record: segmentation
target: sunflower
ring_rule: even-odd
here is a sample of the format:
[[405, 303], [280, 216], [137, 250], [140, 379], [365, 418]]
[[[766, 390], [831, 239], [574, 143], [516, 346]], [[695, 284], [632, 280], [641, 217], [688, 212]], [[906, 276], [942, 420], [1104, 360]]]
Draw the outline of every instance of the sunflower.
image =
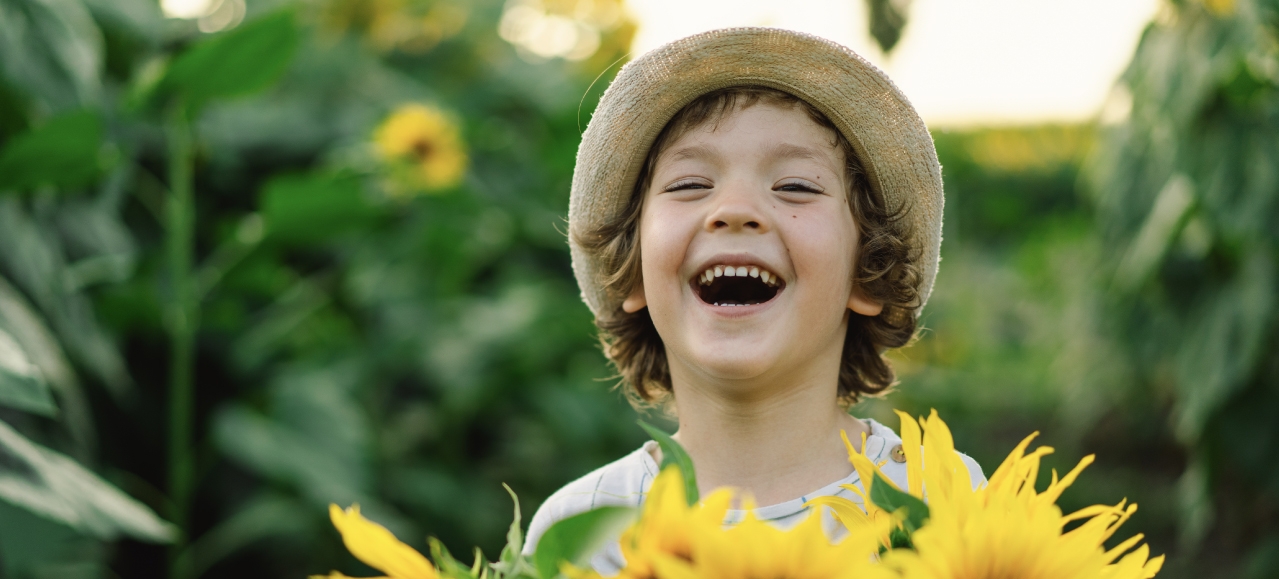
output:
[[373, 140], [377, 150], [391, 168], [393, 176], [398, 177], [392, 190], [402, 194], [404, 189], [429, 191], [446, 189], [460, 183], [465, 173], [468, 160], [458, 128], [441, 109], [419, 104], [406, 104], [393, 111], [376, 130]]
[[[861, 505], [843, 498], [831, 496], [817, 497], [805, 503], [806, 507], [818, 507], [823, 506], [831, 508], [833, 517], [850, 530], [859, 530], [871, 527], [880, 530], [879, 543], [886, 547], [890, 545], [890, 531], [899, 525], [900, 517], [881, 508], [868, 498], [875, 482], [875, 475], [887, 461], [873, 462], [865, 453], [867, 436], [863, 432], [860, 452], [854, 448], [845, 433], [841, 431], [841, 437], [845, 445], [850, 461], [854, 467], [865, 490], [856, 484], [839, 485], [861, 499]], [[896, 488], [895, 484], [881, 473], [881, 480]]]
[[[758, 577], [797, 579], [893, 579], [893, 574], [873, 563], [879, 547], [879, 536], [888, 530], [886, 525], [865, 525], [837, 542], [832, 542], [823, 530], [820, 515], [816, 512], [791, 530], [782, 530], [753, 516], [753, 503], [749, 498], [741, 499], [747, 515], [740, 523], [726, 528], [724, 522], [736, 493], [727, 489], [717, 490], [698, 505], [688, 506], [679, 471], [670, 467], [659, 474], [650, 490], [640, 519], [621, 536], [620, 545], [627, 564], [616, 576], [620, 579], [747, 579]], [[596, 572], [565, 568], [566, 574], [573, 579], [598, 579]]]
[[691, 564], [679, 566], [668, 563], [662, 567], [664, 579], [747, 579], [759, 577], [794, 579], [890, 579], [894, 575], [876, 562], [881, 536], [888, 531], [887, 525], [865, 525], [834, 543], [823, 528], [820, 512], [815, 510], [803, 521], [789, 530], [783, 530], [755, 517], [751, 511], [753, 505], [747, 501], [747, 514], [743, 521], [727, 530], [698, 537], [695, 544], [696, 560]]
[[[344, 510], [335, 505], [330, 505], [330, 519], [341, 535], [347, 548], [357, 559], [387, 575], [383, 579], [439, 579], [439, 572], [422, 554], [400, 541], [386, 528], [363, 517], [360, 513], [358, 504]], [[349, 579], [346, 575], [333, 571], [328, 576], [314, 575], [310, 579]]]
[[[1010, 454], [981, 489], [972, 489], [966, 466], [954, 449], [950, 430], [935, 412], [918, 422], [901, 412], [903, 448], [907, 455], [908, 493], [927, 500], [930, 520], [912, 535], [913, 549], [892, 549], [884, 556], [883, 565], [904, 579], [994, 579], [1032, 577], [1046, 579], [1146, 579], [1158, 573], [1164, 557], [1149, 558], [1149, 547], [1142, 545], [1133, 550], [1143, 537], [1139, 533], [1108, 550], [1103, 545], [1136, 510], [1135, 504], [1095, 505], [1064, 516], [1056, 503], [1061, 494], [1094, 459], [1090, 454], [1061, 479], [1054, 470], [1049, 486], [1041, 493], [1035, 489], [1041, 458], [1053, 451], [1046, 446], [1025, 452], [1038, 433], [1026, 437]], [[840, 519], [853, 530], [862, 526], [845, 516]], [[851, 501], [842, 507], [858, 509]]]
[[[695, 563], [699, 553], [698, 540], [709, 535], [722, 532], [721, 528], [732, 500], [732, 492], [726, 489], [714, 492], [697, 505], [688, 505], [680, 470], [668, 467], [656, 477], [648, 493], [639, 520], [621, 535], [619, 542], [623, 556], [627, 563], [617, 577], [621, 579], [650, 579], [671, 577], [689, 564]], [[599, 576], [592, 573], [576, 573], [575, 578], [586, 579]]]

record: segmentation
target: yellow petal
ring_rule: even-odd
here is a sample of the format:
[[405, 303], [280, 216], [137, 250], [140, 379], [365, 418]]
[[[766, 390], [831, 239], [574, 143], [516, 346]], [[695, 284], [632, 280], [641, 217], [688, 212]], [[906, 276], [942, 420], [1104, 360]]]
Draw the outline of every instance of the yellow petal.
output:
[[1089, 519], [1104, 514], [1115, 512], [1117, 511], [1116, 506], [1100, 504], [1082, 508], [1070, 514], [1063, 517], [1061, 521], [1063, 525], [1072, 521], [1082, 519]]
[[920, 452], [922, 441], [922, 436], [917, 421], [907, 414], [899, 410], [894, 410], [899, 417], [903, 452], [905, 456], [907, 468], [908, 488], [909, 493], [918, 497], [922, 496], [923, 482], [923, 477], [921, 469]]
[[1036, 431], [1024, 438], [1009, 454], [989, 478], [988, 487], [993, 491], [997, 491], [1006, 484], [1006, 480], [1013, 476], [1017, 463], [1023, 458], [1026, 449], [1029, 445], [1040, 433]]
[[331, 519], [351, 554], [364, 563], [389, 575], [391, 579], [438, 579], [438, 573], [426, 558], [414, 549], [396, 539], [392, 533], [384, 527], [365, 518], [360, 514], [358, 505], [354, 505], [344, 511], [334, 504], [330, 508]]
[[350, 577], [336, 571], [332, 571], [329, 575], [312, 575], [307, 579], [392, 579], [387, 577], [356, 578]]
[[862, 510], [859, 506], [851, 501], [838, 497], [824, 496], [812, 499], [805, 503], [805, 507], [815, 506], [819, 507], [824, 506], [832, 509], [834, 517], [844, 526], [850, 530], [863, 526], [871, 524], [871, 520]]
[[1090, 454], [1081, 459], [1077, 465], [1064, 477], [1060, 481], [1054, 480], [1044, 492], [1040, 494], [1040, 500], [1049, 503], [1055, 503], [1065, 489], [1072, 485], [1081, 471], [1095, 461], [1095, 455]]
[[658, 554], [653, 558], [653, 565], [657, 572], [656, 576], [666, 579], [701, 579], [691, 566], [681, 560], [671, 557]]
[[[878, 466], [862, 453], [853, 452], [852, 447], [845, 433], [841, 431], [841, 435], [849, 451], [849, 459], [857, 472], [863, 488], [868, 496], [874, 480], [874, 474], [878, 472], [883, 478], [886, 481], [896, 489], [896, 486], [891, 479], [883, 475]], [[862, 447], [865, 451], [865, 438], [863, 435], [863, 442]]]

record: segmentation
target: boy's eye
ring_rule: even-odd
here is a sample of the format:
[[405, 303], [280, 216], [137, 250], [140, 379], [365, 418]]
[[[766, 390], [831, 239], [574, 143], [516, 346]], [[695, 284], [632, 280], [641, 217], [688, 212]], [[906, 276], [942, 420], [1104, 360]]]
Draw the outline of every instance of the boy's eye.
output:
[[670, 192], [681, 190], [700, 189], [708, 189], [711, 187], [706, 181], [689, 179], [691, 180], [681, 180], [667, 186], [663, 191]]
[[823, 193], [823, 190], [813, 185], [803, 182], [787, 182], [779, 185], [774, 189], [775, 191], [796, 192]]

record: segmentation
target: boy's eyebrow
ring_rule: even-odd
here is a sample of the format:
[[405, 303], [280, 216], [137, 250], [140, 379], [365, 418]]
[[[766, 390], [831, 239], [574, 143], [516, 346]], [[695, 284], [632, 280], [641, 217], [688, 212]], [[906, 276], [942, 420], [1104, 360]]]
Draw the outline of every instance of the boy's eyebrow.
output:
[[692, 145], [675, 150], [671, 152], [669, 160], [671, 162], [689, 159], [707, 159], [717, 157], [716, 153], [708, 146], [700, 145]]
[[824, 160], [822, 155], [818, 152], [811, 148], [789, 143], [780, 143], [769, 149], [767, 157], [775, 159], [803, 159]]
[[[824, 155], [809, 147], [783, 142], [775, 145], [768, 150], [766, 156], [773, 159], [803, 159], [824, 160]], [[690, 159], [707, 159], [719, 157], [717, 153], [710, 147], [699, 144], [680, 148], [670, 152], [669, 161], [676, 161]]]

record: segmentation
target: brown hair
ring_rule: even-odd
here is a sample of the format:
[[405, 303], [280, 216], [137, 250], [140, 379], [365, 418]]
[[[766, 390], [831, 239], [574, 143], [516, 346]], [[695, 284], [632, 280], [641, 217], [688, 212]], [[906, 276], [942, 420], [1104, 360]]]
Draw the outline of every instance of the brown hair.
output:
[[[920, 274], [914, 263], [918, 257], [896, 223], [909, 207], [889, 208], [869, 184], [865, 170], [849, 142], [825, 115], [804, 100], [782, 91], [762, 86], [737, 86], [706, 93], [683, 108], [668, 122], [649, 150], [626, 209], [614, 219], [586, 235], [574, 236], [574, 241], [585, 250], [602, 255], [607, 275], [605, 289], [617, 304], [641, 281], [639, 225], [644, 200], [658, 156], [680, 137], [709, 122], [715, 127], [734, 111], [761, 103], [786, 107], [800, 106], [815, 123], [832, 131], [835, 145], [845, 157], [848, 197], [859, 235], [859, 253], [853, 281], [868, 297], [883, 304], [883, 312], [871, 318], [850, 311], [839, 376], [838, 403], [849, 407], [863, 396], [881, 394], [895, 383], [895, 373], [881, 354], [888, 349], [907, 345], [916, 330], [914, 311], [919, 307]], [[627, 397], [638, 406], [665, 402], [673, 390], [664, 345], [646, 308], [634, 313], [625, 313], [620, 306], [610, 314], [596, 317], [605, 356], [613, 363], [627, 388]]]

